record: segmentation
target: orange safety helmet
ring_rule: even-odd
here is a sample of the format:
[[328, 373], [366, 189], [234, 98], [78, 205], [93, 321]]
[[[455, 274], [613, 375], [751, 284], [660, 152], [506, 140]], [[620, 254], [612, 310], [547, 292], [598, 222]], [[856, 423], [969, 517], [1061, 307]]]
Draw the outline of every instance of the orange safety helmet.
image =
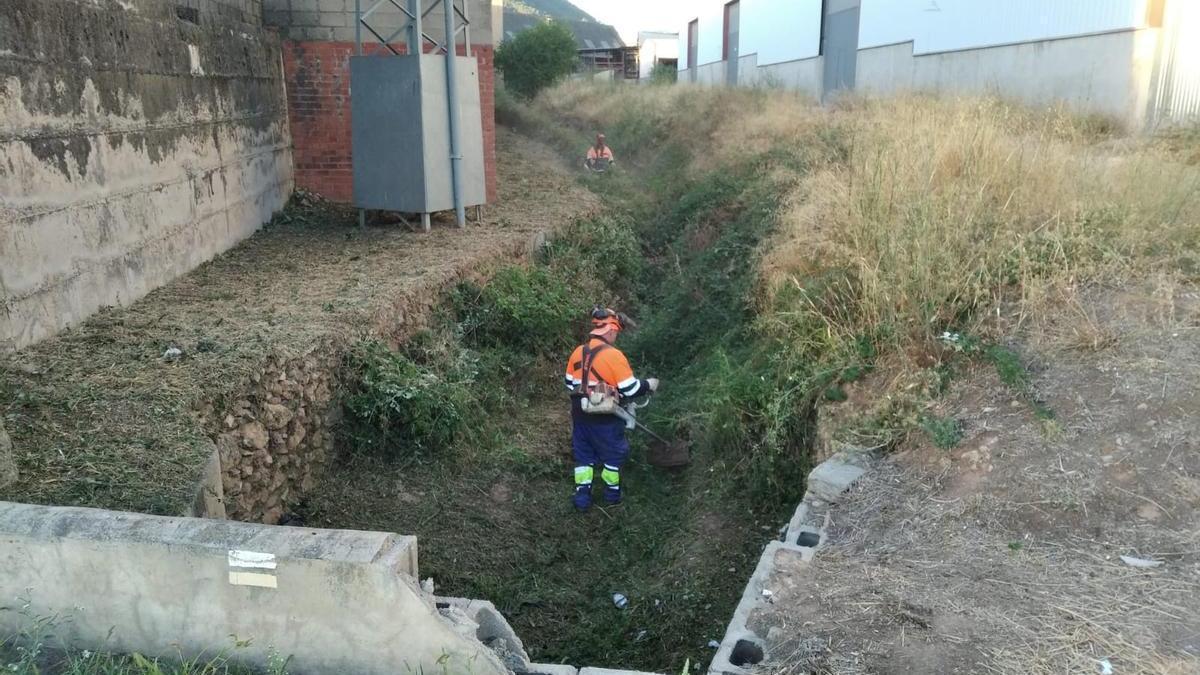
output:
[[622, 313], [606, 308], [595, 306], [592, 311], [591, 316], [592, 326], [593, 324], [592, 334], [600, 334], [611, 330], [620, 331], [626, 328], [631, 328], [636, 325], [629, 317]]

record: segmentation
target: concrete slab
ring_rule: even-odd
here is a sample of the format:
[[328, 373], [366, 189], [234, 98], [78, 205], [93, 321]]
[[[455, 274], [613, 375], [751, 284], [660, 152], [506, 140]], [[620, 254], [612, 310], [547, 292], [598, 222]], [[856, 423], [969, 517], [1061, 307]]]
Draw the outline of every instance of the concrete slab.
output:
[[820, 464], [810, 472], [807, 482], [808, 493], [828, 502], [836, 502], [842, 494], [850, 488], [865, 472], [865, 468], [857, 463], [853, 462], [849, 456], [843, 453], [840, 453]]
[[491, 602], [474, 599], [450, 597], [435, 597], [435, 604], [445, 614], [452, 610], [467, 618], [474, 627], [473, 636], [494, 651], [509, 669], [519, 673], [527, 671], [530, 666], [530, 660], [521, 640], [502, 614]]
[[654, 673], [648, 673], [642, 670], [614, 670], [606, 668], [584, 668], [580, 670], [580, 675], [659, 675]]
[[[480, 675], [504, 675], [510, 671], [481, 641], [458, 633], [406, 570], [415, 568], [415, 539], [387, 533], [307, 529], [190, 518], [163, 517], [80, 508], [52, 507], [0, 502], [0, 598], [27, 598], [29, 613], [0, 612], [0, 636], [28, 631], [28, 616], [58, 616], [64, 621], [58, 636], [66, 647], [185, 659], [222, 652], [240, 664], [262, 666], [272, 651], [289, 658], [294, 671], [388, 675], [401, 671], [470, 672]], [[249, 646], [231, 651], [231, 634]]]
[[530, 664], [527, 670], [522, 672], [517, 672], [517, 675], [579, 675], [579, 670], [572, 666], [563, 664]]

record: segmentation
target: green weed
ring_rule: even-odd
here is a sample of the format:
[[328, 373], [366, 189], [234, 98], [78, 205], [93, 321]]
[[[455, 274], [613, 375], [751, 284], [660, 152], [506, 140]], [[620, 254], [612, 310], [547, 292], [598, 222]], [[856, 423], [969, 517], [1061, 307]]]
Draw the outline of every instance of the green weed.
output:
[[953, 418], [947, 418], [930, 415], [924, 415], [920, 422], [920, 427], [927, 433], [934, 445], [940, 449], [946, 450], [954, 448], [961, 442], [963, 435], [961, 424]]
[[357, 451], [397, 455], [413, 450], [420, 452], [437, 452], [450, 448], [464, 430], [472, 402], [470, 389], [475, 377], [474, 364], [466, 360], [442, 371], [419, 363], [408, 356], [393, 352], [379, 342], [367, 341], [356, 346], [349, 358], [349, 367], [356, 374], [354, 390], [346, 396], [346, 406], [351, 418], [350, 432], [353, 437], [353, 446]]

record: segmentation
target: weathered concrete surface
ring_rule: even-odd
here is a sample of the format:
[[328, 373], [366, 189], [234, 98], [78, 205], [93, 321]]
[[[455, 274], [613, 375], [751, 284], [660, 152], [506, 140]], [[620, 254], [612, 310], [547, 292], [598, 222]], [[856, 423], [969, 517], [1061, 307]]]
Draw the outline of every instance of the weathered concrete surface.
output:
[[640, 670], [614, 670], [610, 668], [584, 668], [580, 670], [580, 675], [655, 675], [652, 673], [646, 673]]
[[825, 542], [830, 502], [834, 501], [865, 473], [873, 456], [870, 450], [847, 447], [813, 469], [808, 478], [806, 492], [784, 531], [780, 541], [772, 541], [765, 548], [729, 623], [725, 634], [708, 670], [709, 675], [748, 675], [758, 667], [769, 663], [773, 656], [767, 646], [771, 636], [757, 634], [753, 624], [753, 617], [762, 612], [769, 612], [774, 601], [773, 579], [780, 568], [792, 571], [805, 569]]
[[913, 42], [859, 50], [857, 69], [857, 90], [868, 93], [883, 94], [911, 91], [933, 91], [962, 94], [999, 94], [1035, 104], [1062, 102], [1076, 109], [1110, 116], [1120, 120], [1132, 129], [1140, 129], [1147, 114], [1159, 34], [1159, 29], [1146, 29], [913, 56]]
[[836, 502], [842, 493], [849, 489], [865, 472], [867, 453], [851, 450], [844, 450], [818, 465], [810, 473], [806, 482], [808, 494], [828, 502]]
[[[263, 0], [263, 10], [266, 24], [279, 27], [282, 36], [287, 40], [302, 41], [352, 42], [355, 38], [354, 0]], [[493, 0], [467, 0], [467, 11], [470, 21], [470, 36], [472, 44], [490, 46], [494, 44], [493, 18]], [[383, 35], [391, 35], [407, 21], [407, 17], [391, 3], [384, 2], [368, 18], [369, 25]], [[440, 4], [430, 10], [422, 19], [422, 31], [440, 43], [444, 35], [444, 15]], [[377, 38], [364, 28], [362, 35], [364, 43], [379, 43]], [[373, 1], [363, 0], [362, 5], [364, 11], [372, 6]], [[426, 0], [423, 6], [430, 7], [431, 3]]]
[[74, 324], [105, 305], [125, 305], [222, 252], [257, 229], [286, 200], [292, 185], [291, 156], [278, 40], [259, 25], [256, 0], [200, 0], [184, 4], [160, 0], [45, 0], [0, 3], [0, 302], [0, 349], [20, 348]]
[[739, 58], [738, 67], [738, 80], [740, 85], [749, 86], [780, 87], [800, 92], [819, 101], [823, 92], [823, 57], [796, 60], [779, 63], [759, 65], [757, 52]]
[[531, 664], [525, 672], [518, 672], [517, 675], [578, 675], [579, 671], [574, 667], [569, 665], [555, 664]]
[[18, 472], [14, 456], [14, 451], [12, 441], [4, 426], [3, 419], [0, 417], [0, 488], [16, 481], [18, 477]]
[[454, 622], [461, 627], [469, 627], [470, 632], [468, 636], [478, 640], [498, 655], [507, 668], [518, 673], [531, 672], [530, 660], [522, 642], [503, 616], [491, 602], [482, 600], [462, 598], [438, 597], [435, 601], [437, 608], [446, 616], [462, 617]]
[[[59, 635], [72, 647], [175, 657], [226, 652], [234, 659], [261, 665], [271, 649], [291, 658], [290, 669], [300, 673], [470, 672], [484, 675], [508, 671], [481, 642], [459, 634], [415, 584], [416, 551], [414, 538], [382, 533], [304, 529], [198, 519], [161, 517], [88, 509], [0, 503], [0, 598], [27, 598], [32, 616], [61, 616]], [[0, 613], [0, 634], [18, 634], [27, 618], [11, 611]], [[232, 650], [231, 635], [250, 646]]]

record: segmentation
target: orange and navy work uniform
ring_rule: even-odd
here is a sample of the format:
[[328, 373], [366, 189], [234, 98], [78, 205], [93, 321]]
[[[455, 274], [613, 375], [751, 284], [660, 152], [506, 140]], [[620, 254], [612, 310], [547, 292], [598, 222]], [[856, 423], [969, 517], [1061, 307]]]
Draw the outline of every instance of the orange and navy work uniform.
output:
[[[568, 361], [564, 381], [568, 390], [575, 392], [584, 381], [585, 347], [590, 352], [591, 370], [589, 377], [589, 383], [601, 381], [616, 389], [620, 394], [622, 400], [637, 398], [650, 392], [649, 384], [635, 376], [625, 355], [618, 349], [599, 337], [591, 336], [585, 345], [581, 345], [575, 349]], [[588, 421], [610, 423], [614, 420], [621, 421], [614, 415], [597, 415], [584, 413], [580, 405], [580, 397], [573, 397], [573, 416]]]
[[629, 454], [629, 445], [625, 435], [625, 422], [615, 414], [593, 414], [582, 411], [581, 401], [586, 392], [581, 390], [581, 385], [601, 381], [617, 390], [622, 400], [633, 399], [647, 395], [651, 390], [649, 384], [635, 376], [624, 354], [618, 349], [599, 337], [591, 336], [587, 343], [576, 348], [568, 361], [564, 378], [566, 387], [572, 392], [572, 446], [575, 490], [572, 499], [576, 509], [585, 510], [590, 507], [593, 478], [596, 464], [602, 465], [600, 474], [604, 485], [604, 497], [607, 503], [614, 504], [621, 502], [620, 471]]
[[606, 145], [602, 148], [598, 150], [594, 145], [589, 147], [587, 154], [587, 160], [591, 161], [600, 160], [606, 160], [610, 162], [615, 161], [610, 147]]

